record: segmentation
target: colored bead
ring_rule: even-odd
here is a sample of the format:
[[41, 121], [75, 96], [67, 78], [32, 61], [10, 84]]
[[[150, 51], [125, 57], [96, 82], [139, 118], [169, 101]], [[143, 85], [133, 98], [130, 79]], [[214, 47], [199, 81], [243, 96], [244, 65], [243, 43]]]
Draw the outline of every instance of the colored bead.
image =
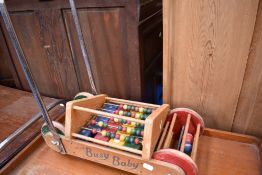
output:
[[127, 112], [125, 110], [123, 113], [124, 116], [127, 116]]
[[119, 114], [119, 110], [117, 110], [113, 113], [118, 114]]
[[190, 143], [186, 143], [185, 145], [184, 152], [188, 154], [191, 152], [192, 146]]
[[126, 124], [124, 123], [127, 123], [127, 120], [123, 119], [122, 122], [122, 123]]
[[131, 117], [131, 112], [127, 112], [127, 116], [130, 117]]
[[114, 118], [114, 121], [117, 122], [119, 121], [118, 118]]
[[135, 112], [132, 112], [131, 115], [132, 118], [134, 118], [136, 114]]
[[140, 118], [141, 120], [145, 120], [146, 116], [145, 114], [141, 114]]
[[138, 113], [136, 113], [135, 118], [138, 119], [140, 118], [140, 114]]
[[152, 110], [148, 108], [147, 111], [148, 114], [151, 114], [152, 112]]
[[116, 134], [115, 137], [115, 139], [120, 139], [120, 135], [118, 134]]
[[146, 113], [147, 112], [147, 108], [144, 108], [143, 111], [143, 113]]
[[106, 136], [107, 132], [104, 130], [100, 133], [104, 136]]
[[103, 125], [104, 129], [105, 128], [109, 125], [108, 124], [104, 122]]
[[134, 143], [134, 139], [135, 141], [134, 137], [130, 137], [129, 141], [130, 143]]
[[141, 136], [144, 136], [144, 131], [141, 131]]
[[194, 136], [190, 133], [187, 133], [186, 138], [186, 143], [192, 143], [193, 137]]
[[91, 123], [91, 124], [95, 125], [96, 124], [96, 120], [92, 120]]
[[111, 133], [110, 135], [110, 132], [107, 132], [106, 135], [108, 137], [110, 137]]
[[111, 138], [115, 138], [115, 133], [112, 132], [110, 135]]
[[139, 136], [140, 136], [141, 132], [140, 129], [137, 129], [136, 131], [136, 135]]
[[93, 128], [92, 131], [93, 134], [96, 134], [97, 132], [96, 128]]
[[126, 132], [129, 134], [131, 133], [132, 129], [128, 127]]
[[119, 115], [123, 115], [124, 111], [122, 110], [120, 110], [119, 113]]
[[144, 109], [143, 107], [140, 107], [139, 110], [140, 113], [143, 113]]
[[129, 104], [127, 108], [129, 110], [131, 110], [131, 106]]
[[134, 111], [135, 110], [135, 106], [131, 106], [131, 110]]
[[99, 121], [98, 124], [98, 126], [102, 127], [104, 123], [103, 121]]
[[139, 111], [139, 107], [135, 107], [135, 111], [139, 112], [137, 111]]
[[123, 128], [120, 124], [118, 127], [119, 132], [120, 130], [121, 132]]
[[125, 109], [127, 109], [127, 105], [123, 105], [123, 109], [127, 110]]
[[135, 138], [134, 142], [135, 144], [139, 144], [140, 142], [141, 141], [137, 138]]
[[125, 127], [123, 127], [122, 130], [124, 132], [126, 132], [127, 128]]
[[129, 136], [126, 136], [124, 140], [126, 141], [124, 142], [129, 142]]
[[123, 106], [125, 105], [121, 104], [119, 105], [119, 109], [123, 109]]
[[118, 122], [122, 123], [122, 119], [118, 119]]
[[113, 121], [114, 119], [114, 117], [110, 117], [110, 120]]
[[132, 129], [131, 132], [132, 136], [133, 135], [136, 133], [136, 129]]
[[125, 135], [121, 135], [120, 137], [120, 141], [124, 141], [125, 139]]
[[132, 127], [133, 126], [136, 126], [136, 122], [131, 122]]

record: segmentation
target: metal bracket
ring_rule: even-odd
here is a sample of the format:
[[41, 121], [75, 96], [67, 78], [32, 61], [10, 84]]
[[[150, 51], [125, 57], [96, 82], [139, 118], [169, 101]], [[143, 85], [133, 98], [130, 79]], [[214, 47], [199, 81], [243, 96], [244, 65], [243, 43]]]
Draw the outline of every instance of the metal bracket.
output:
[[11, 41], [16, 53], [21, 66], [23, 71], [25, 75], [33, 95], [42, 113], [42, 115], [50, 130], [53, 135], [55, 141], [59, 143], [57, 146], [62, 154], [65, 154], [66, 152], [60, 137], [56, 131], [55, 127], [53, 125], [46, 108], [44, 104], [36, 84], [32, 76], [32, 74], [30, 70], [25, 56], [21, 47], [18, 39], [9, 16], [4, 0], [0, 0], [0, 11], [6, 28]]

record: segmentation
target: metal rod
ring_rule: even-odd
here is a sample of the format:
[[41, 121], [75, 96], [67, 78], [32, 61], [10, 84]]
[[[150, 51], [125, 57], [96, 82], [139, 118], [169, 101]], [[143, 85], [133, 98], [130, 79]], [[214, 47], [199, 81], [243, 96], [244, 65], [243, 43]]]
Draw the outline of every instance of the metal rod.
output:
[[79, 20], [77, 13], [77, 12], [74, 0], [69, 0], [70, 5], [73, 19], [74, 21], [77, 32], [78, 37], [82, 53], [84, 60], [84, 61], [88, 75], [91, 87], [92, 94], [97, 95], [98, 93], [95, 84], [93, 75], [92, 70], [89, 59], [85, 44]]
[[42, 113], [43, 117], [49, 128], [54, 137], [55, 142], [58, 147], [59, 148], [61, 153], [65, 153], [65, 149], [64, 148], [61, 140], [54, 127], [43, 102], [40, 94], [31, 73], [27, 62], [25, 56], [21, 47], [14, 29], [7, 10], [5, 4], [4, 0], [0, 0], [0, 11], [6, 27], [7, 31], [12, 43], [16, 53], [21, 66], [29, 85], [33, 95]]
[[[9, 145], [12, 141], [20, 135], [28, 128], [33, 124], [39, 119], [42, 117], [42, 113], [40, 112], [39, 112], [35, 115], [29, 120], [21, 126], [5, 139], [0, 143], [0, 152], [4, 150], [5, 147]], [[64, 105], [65, 101], [66, 100], [58, 100], [53, 102], [47, 106], [47, 110], [49, 111], [55, 107], [59, 104], [63, 103]]]

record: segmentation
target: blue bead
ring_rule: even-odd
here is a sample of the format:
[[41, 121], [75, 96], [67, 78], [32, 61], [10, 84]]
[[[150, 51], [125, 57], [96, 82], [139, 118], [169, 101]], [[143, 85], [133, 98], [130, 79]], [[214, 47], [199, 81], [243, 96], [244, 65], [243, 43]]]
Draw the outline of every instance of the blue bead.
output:
[[188, 143], [186, 143], [185, 146], [184, 151], [186, 154], [190, 154], [192, 147], [192, 145]]
[[134, 139], [135, 141], [134, 137], [130, 137], [129, 141], [130, 143], [134, 143]]
[[79, 132], [79, 134], [89, 137], [93, 137], [93, 135], [92, 131], [85, 129], [81, 129]]
[[110, 135], [111, 138], [115, 138], [115, 134], [112, 132]]

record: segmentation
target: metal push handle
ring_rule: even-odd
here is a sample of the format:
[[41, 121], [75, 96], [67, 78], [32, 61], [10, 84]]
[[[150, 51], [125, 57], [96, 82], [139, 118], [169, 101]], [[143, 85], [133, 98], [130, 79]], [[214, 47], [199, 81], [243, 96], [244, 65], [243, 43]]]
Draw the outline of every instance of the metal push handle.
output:
[[74, 21], [77, 32], [78, 37], [82, 53], [84, 60], [84, 61], [88, 75], [91, 87], [92, 94], [97, 95], [98, 93], [96, 88], [92, 71], [88, 55], [84, 41], [84, 40], [80, 24], [74, 0], [69, 0], [70, 5], [73, 19]]
[[21, 47], [18, 39], [9, 16], [4, 0], [0, 0], [0, 11], [6, 28], [11, 41], [16, 53], [21, 66], [23, 71], [25, 75], [33, 95], [42, 113], [42, 115], [50, 130], [54, 137], [54, 141], [55, 145], [59, 148], [60, 152], [65, 154], [65, 150], [62, 142], [59, 136], [56, 131], [55, 127], [53, 125], [46, 108], [44, 104], [36, 84], [33, 78], [31, 73], [27, 62], [25, 56]]

